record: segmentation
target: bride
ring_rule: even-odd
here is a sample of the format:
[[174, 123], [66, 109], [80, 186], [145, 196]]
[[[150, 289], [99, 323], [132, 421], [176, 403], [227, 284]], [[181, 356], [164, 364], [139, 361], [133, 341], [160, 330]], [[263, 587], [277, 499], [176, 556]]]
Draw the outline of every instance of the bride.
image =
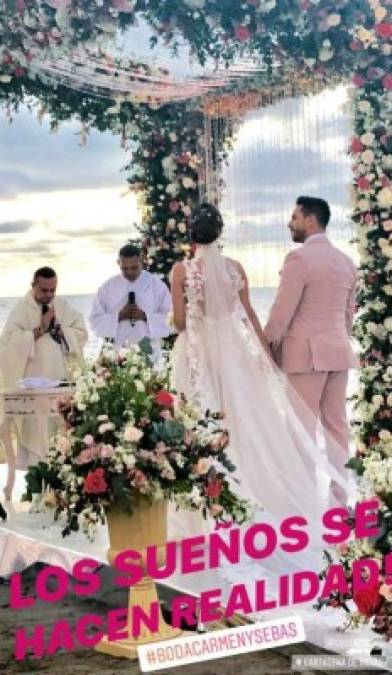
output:
[[[174, 264], [171, 276], [174, 322], [179, 334], [174, 348], [173, 369], [173, 385], [178, 393], [183, 393], [202, 410], [223, 411], [230, 436], [229, 454], [236, 468], [241, 496], [249, 498], [262, 509], [262, 518], [276, 524], [286, 517], [294, 515], [304, 516], [314, 537], [320, 536], [322, 514], [328, 507], [319, 479], [335, 481], [347, 492], [347, 484], [330, 464], [307, 430], [313, 428], [311, 413], [273, 361], [260, 324], [250, 302], [247, 277], [241, 265], [221, 253], [218, 241], [223, 229], [222, 217], [214, 206], [204, 203], [194, 211], [190, 219], [190, 236], [196, 248], [195, 258]], [[202, 530], [201, 521], [183, 513], [178, 524], [187, 537], [191, 530]]]

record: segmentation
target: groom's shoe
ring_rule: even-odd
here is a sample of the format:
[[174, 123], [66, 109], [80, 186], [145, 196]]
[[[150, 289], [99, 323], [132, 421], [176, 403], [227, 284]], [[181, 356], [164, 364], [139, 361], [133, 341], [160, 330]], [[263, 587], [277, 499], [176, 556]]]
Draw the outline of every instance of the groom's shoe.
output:
[[339, 485], [336, 482], [332, 481], [330, 486], [329, 497], [329, 508], [337, 507], [341, 506], [342, 507], [346, 507], [348, 498], [346, 491]]

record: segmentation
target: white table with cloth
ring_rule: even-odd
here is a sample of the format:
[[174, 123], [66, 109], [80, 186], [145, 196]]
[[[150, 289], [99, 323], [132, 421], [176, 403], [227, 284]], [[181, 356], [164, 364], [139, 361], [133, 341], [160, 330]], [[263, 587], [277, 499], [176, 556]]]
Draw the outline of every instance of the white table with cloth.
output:
[[[0, 440], [3, 445], [8, 466], [8, 470], [4, 493], [7, 501], [11, 499], [15, 478], [15, 468], [26, 468], [27, 458], [16, 454], [12, 440], [12, 425], [14, 424], [16, 432], [16, 420], [26, 419], [35, 419], [37, 436], [40, 440], [40, 447], [36, 456], [37, 460], [44, 459], [49, 448], [51, 432], [63, 425], [63, 420], [58, 411], [58, 402], [60, 398], [71, 394], [73, 388], [69, 387], [43, 388], [29, 389], [25, 388], [9, 389], [0, 389]], [[19, 448], [19, 454], [23, 455], [23, 449]]]

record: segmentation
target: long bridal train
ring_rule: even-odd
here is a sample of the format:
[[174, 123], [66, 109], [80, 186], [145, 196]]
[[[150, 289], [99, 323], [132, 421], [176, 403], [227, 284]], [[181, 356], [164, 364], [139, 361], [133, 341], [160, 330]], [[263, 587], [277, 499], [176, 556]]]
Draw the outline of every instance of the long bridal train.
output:
[[[315, 426], [313, 415], [293, 389], [262, 347], [239, 299], [239, 294], [244, 282], [234, 262], [221, 255], [217, 242], [198, 247], [194, 259], [185, 261], [186, 329], [180, 333], [174, 349], [173, 387], [204, 409], [224, 411], [230, 436], [229, 455], [236, 467], [237, 491], [256, 505], [255, 520], [269, 523], [274, 527], [286, 517], [301, 516], [307, 521], [310, 540], [307, 549], [295, 554], [279, 552], [268, 558], [256, 562], [243, 558], [238, 565], [219, 569], [208, 577], [218, 585], [239, 580], [279, 575], [283, 569], [288, 573], [304, 569], [319, 571], [322, 566], [322, 555], [325, 544], [320, 537], [322, 517], [328, 505], [325, 489], [332, 480], [347, 494], [349, 484], [321, 451], [311, 433]], [[211, 532], [211, 526], [202, 522], [201, 515], [178, 512], [171, 506], [169, 522], [169, 539]], [[338, 467], [343, 451], [330, 435], [324, 434], [333, 461]]]

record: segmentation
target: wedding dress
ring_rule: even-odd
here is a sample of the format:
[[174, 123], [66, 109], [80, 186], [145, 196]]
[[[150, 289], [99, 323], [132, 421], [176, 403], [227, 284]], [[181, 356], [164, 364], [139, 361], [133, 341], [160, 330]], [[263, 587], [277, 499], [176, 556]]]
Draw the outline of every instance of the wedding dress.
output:
[[[229, 429], [230, 443], [227, 451], [236, 469], [235, 476], [241, 482], [233, 484], [233, 489], [257, 505], [256, 520], [272, 523], [277, 529], [282, 520], [295, 514], [307, 518], [310, 544], [301, 554], [289, 555], [280, 552], [263, 561], [243, 561], [238, 565], [218, 570], [229, 581], [259, 576], [264, 573], [280, 573], [308, 569], [318, 572], [322, 565], [322, 549], [327, 546], [321, 541], [322, 515], [329, 507], [320, 487], [320, 477], [333, 480], [347, 492], [347, 481], [338, 474], [307, 431], [313, 428], [311, 413], [263, 348], [249, 320], [239, 297], [244, 282], [236, 264], [221, 254], [218, 243], [198, 246], [194, 259], [185, 261], [186, 329], [179, 334], [174, 348], [172, 382], [178, 393], [182, 392], [202, 410], [223, 411], [225, 415], [224, 425]], [[169, 540], [205, 533], [206, 529], [199, 514], [170, 509]], [[335, 452], [344, 452], [337, 446]]]

